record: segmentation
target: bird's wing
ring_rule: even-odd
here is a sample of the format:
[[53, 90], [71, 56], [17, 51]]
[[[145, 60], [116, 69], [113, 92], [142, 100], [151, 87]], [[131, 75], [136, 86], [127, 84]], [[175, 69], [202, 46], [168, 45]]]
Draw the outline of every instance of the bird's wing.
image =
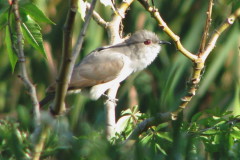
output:
[[99, 84], [108, 82], [116, 78], [119, 74], [123, 68], [124, 64], [123, 56], [125, 56], [117, 51], [119, 50], [117, 49], [111, 49], [110, 53], [108, 49], [103, 49], [105, 50], [95, 51], [86, 56], [79, 65], [74, 68], [73, 72], [69, 86], [69, 89], [88, 87]]

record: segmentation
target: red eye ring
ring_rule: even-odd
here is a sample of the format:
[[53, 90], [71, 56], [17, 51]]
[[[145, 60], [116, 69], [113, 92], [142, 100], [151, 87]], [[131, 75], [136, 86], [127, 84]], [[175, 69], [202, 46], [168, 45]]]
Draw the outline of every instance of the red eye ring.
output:
[[145, 43], [143, 44], [148, 45], [152, 43], [150, 39], [148, 39], [143, 42]]

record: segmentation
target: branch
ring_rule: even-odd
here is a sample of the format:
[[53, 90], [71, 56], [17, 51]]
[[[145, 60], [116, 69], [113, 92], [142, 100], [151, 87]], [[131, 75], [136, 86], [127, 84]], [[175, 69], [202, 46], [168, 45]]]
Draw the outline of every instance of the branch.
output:
[[37, 98], [36, 89], [29, 79], [25, 63], [26, 59], [25, 58], [23, 46], [23, 36], [21, 30], [20, 14], [19, 13], [18, 0], [13, 0], [12, 3], [13, 10], [15, 18], [16, 24], [17, 42], [17, 53], [19, 65], [19, 71], [20, 69], [19, 77], [23, 82], [25, 87], [28, 91], [31, 99], [32, 101], [34, 112], [34, 120], [36, 125], [39, 125], [40, 123], [40, 118], [39, 103]]
[[215, 30], [215, 32], [211, 37], [211, 39], [210, 39], [205, 51], [199, 56], [201, 57], [204, 62], [210, 53], [214, 48], [217, 40], [222, 33], [223, 32], [233, 24], [238, 17], [240, 17], [240, 8], [238, 8], [233, 14], [228, 17], [225, 21], [219, 28]]
[[52, 114], [57, 115], [65, 112], [66, 110], [65, 106], [64, 101], [68, 87], [68, 84], [70, 80], [74, 66], [76, 60], [82, 47], [83, 39], [85, 35], [87, 27], [90, 21], [96, 2], [96, 0], [93, 0], [91, 4], [91, 8], [89, 9], [88, 13], [85, 18], [85, 22], [78, 38], [77, 42], [73, 51], [72, 50], [71, 45], [72, 47], [72, 41], [71, 43], [72, 38], [72, 34], [75, 16], [77, 11], [78, 6], [77, 5], [78, 0], [72, 0], [70, 6], [70, 8], [64, 29], [64, 39], [63, 56], [59, 74], [57, 81], [56, 95], [55, 96], [54, 105], [52, 109]]
[[75, 16], [77, 11], [78, 5], [78, 0], [71, 0], [70, 3], [70, 8], [68, 12], [67, 19], [64, 26], [63, 33], [63, 49], [61, 61], [60, 68], [56, 82], [56, 92], [54, 102], [52, 108], [51, 106], [51, 110], [52, 114], [57, 115], [61, 113], [64, 113], [66, 109], [65, 107], [65, 103], [64, 102], [68, 86], [68, 83], [70, 79], [68, 75], [69, 75], [70, 69], [70, 63], [74, 63], [72, 61], [72, 53], [71, 55], [72, 50], [71, 45], [72, 47], [72, 35], [74, 24]]
[[167, 25], [164, 21], [160, 15], [160, 14], [156, 8], [155, 7], [151, 7], [148, 3], [148, 1], [144, 0], [138, 0], [143, 6], [152, 16], [157, 22], [159, 26], [163, 29], [163, 31], [169, 35], [174, 41], [178, 50], [185, 56], [191, 60], [192, 61], [198, 60], [197, 59], [198, 57], [183, 47], [180, 41], [180, 37], [175, 34], [174, 33]]
[[209, 0], [209, 2], [207, 14], [207, 19], [206, 19], [204, 31], [200, 45], [199, 54], [200, 54], [204, 51], [206, 43], [207, 38], [209, 33], [209, 29], [211, 24], [212, 18], [211, 20], [212, 10], [213, 4], [214, 6], [213, 0]]
[[[98, 24], [104, 28], [107, 28], [108, 26], [108, 22], [107, 22], [95, 11], [93, 11], [93, 15], [92, 13], [93, 18]], [[87, 7], [88, 12], [89, 11], [91, 6], [90, 2], [89, 4], [88, 2], [87, 5], [86, 4]]]
[[233, 14], [228, 17], [225, 21], [215, 32], [211, 37], [207, 47], [205, 51], [199, 54], [199, 58], [194, 62], [194, 71], [192, 77], [190, 81], [190, 88], [188, 91], [187, 95], [180, 99], [182, 101], [179, 107], [176, 111], [172, 112], [172, 119], [175, 120], [176, 120], [179, 113], [183, 111], [191, 100], [194, 95], [195, 95], [201, 79], [201, 73], [204, 67], [206, 59], [210, 53], [214, 48], [218, 38], [221, 34], [224, 31], [233, 24], [236, 18], [239, 17], [240, 17], [240, 8], [238, 8]]
[[120, 36], [120, 25], [124, 16], [126, 12], [126, 11], [134, 0], [126, 0], [122, 2], [119, 8], [117, 8], [118, 14], [115, 14], [112, 19], [111, 22], [110, 21], [107, 29], [109, 34], [110, 41], [110, 44], [114, 44], [118, 43], [122, 41], [122, 38]]
[[169, 112], [165, 112], [167, 113], [159, 113], [154, 117], [153, 117], [146, 119], [139, 124], [137, 126], [133, 131], [131, 134], [124, 143], [127, 144], [128, 141], [131, 140], [137, 140], [137, 139], [141, 133], [145, 132], [147, 129], [153, 126], [159, 125], [161, 123], [167, 122], [171, 120], [171, 113]]
[[[115, 14], [110, 22], [108, 23], [107, 28], [110, 41], [110, 44], [114, 44], [118, 43], [122, 41], [122, 37], [120, 35], [120, 27], [121, 23], [126, 11], [134, 0], [125, 0], [119, 5], [121, 6], [117, 8], [118, 14], [115, 13]], [[115, 114], [116, 102], [112, 101], [116, 99], [116, 95], [119, 87], [119, 84], [116, 84], [116, 85], [109, 89], [107, 95], [111, 100], [106, 100], [105, 104], [106, 112], [106, 137], [109, 139], [115, 135]]]

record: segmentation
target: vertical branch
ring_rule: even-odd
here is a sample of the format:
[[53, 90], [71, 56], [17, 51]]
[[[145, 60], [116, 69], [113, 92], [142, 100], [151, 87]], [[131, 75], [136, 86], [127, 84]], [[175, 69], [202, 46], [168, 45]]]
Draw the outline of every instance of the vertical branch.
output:
[[68, 86], [68, 83], [70, 79], [70, 76], [66, 76], [69, 74], [70, 67], [70, 63], [74, 63], [72, 61], [72, 35], [74, 24], [75, 17], [78, 7], [78, 0], [71, 0], [70, 3], [70, 8], [68, 12], [67, 19], [64, 26], [63, 33], [63, 48], [61, 61], [60, 68], [56, 82], [57, 86], [56, 87], [56, 93], [53, 105], [51, 109], [52, 113], [55, 115], [65, 112], [66, 108], [65, 109], [65, 104], [64, 102]]
[[70, 80], [74, 66], [76, 60], [82, 47], [83, 39], [85, 35], [87, 27], [90, 21], [96, 2], [96, 0], [92, 0], [91, 6], [85, 18], [85, 22], [81, 31], [74, 49], [73, 48], [73, 52], [71, 46], [72, 45], [71, 38], [72, 40], [72, 35], [74, 20], [77, 10], [77, 4], [78, 0], [72, 0], [70, 6], [71, 4], [70, 8], [65, 26], [64, 35], [64, 46], [62, 63], [60, 69], [59, 77], [57, 79], [57, 83], [58, 83], [56, 92], [56, 96], [54, 102], [54, 106], [52, 109], [52, 113], [56, 115], [60, 114], [66, 110], [65, 106], [64, 101], [68, 87], [68, 84]]
[[43, 149], [44, 148], [44, 144], [47, 136], [48, 130], [49, 128], [43, 125], [37, 129], [34, 134], [36, 134], [37, 138], [37, 143], [35, 144], [33, 149], [32, 160], [39, 160]]
[[27, 72], [27, 69], [25, 63], [26, 59], [25, 58], [23, 46], [23, 36], [21, 30], [20, 14], [19, 13], [18, 0], [13, 0], [12, 3], [14, 16], [15, 16], [16, 25], [17, 41], [17, 52], [19, 67], [20, 72], [18, 76], [23, 81], [24, 85], [28, 91], [32, 101], [34, 112], [34, 116], [35, 124], [38, 125], [40, 124], [40, 116], [39, 105], [37, 97], [36, 90], [35, 86], [33, 85], [29, 79]]
[[203, 51], [204, 51], [207, 39], [209, 34], [209, 29], [211, 24], [212, 18], [211, 20], [212, 10], [213, 4], [214, 6], [213, 0], [209, 0], [208, 11], [206, 12], [207, 16], [205, 26], [204, 31], [200, 45], [199, 51], [199, 55], [200, 57]]
[[115, 100], [116, 100], [116, 96], [118, 89], [120, 85], [121, 84], [117, 84], [114, 86], [110, 89], [109, 89], [107, 94], [109, 98], [105, 103], [106, 113], [106, 133], [107, 139], [111, 139], [115, 134], [116, 121], [115, 114], [116, 103]]
[[[118, 14], [115, 14], [110, 22], [108, 23], [107, 28], [110, 40], [110, 44], [114, 44], [118, 43], [122, 41], [122, 37], [120, 37], [120, 26], [126, 12], [126, 11], [134, 0], [124, 0], [120, 5], [117, 10], [118, 10]], [[106, 137], [109, 139], [115, 135], [115, 114], [116, 102], [110, 101], [112, 100], [108, 100], [105, 102], [106, 114]], [[116, 94], [118, 90], [119, 86], [119, 84], [116, 84], [116, 85], [109, 89], [108, 93], [107, 94], [109, 98], [113, 100], [116, 99]]]

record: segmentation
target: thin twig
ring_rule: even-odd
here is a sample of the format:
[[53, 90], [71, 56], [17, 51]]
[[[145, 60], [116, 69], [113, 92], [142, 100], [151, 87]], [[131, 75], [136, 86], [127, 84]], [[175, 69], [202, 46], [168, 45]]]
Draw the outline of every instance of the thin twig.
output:
[[[109, 27], [108, 26], [108, 22], [107, 22], [94, 10], [92, 15], [94, 20], [101, 26], [105, 28]], [[87, 5], [87, 9], [88, 11], [91, 7], [91, 4], [90, 3], [87, 3], [86, 7]]]
[[39, 103], [37, 98], [36, 89], [34, 85], [30, 81], [28, 76], [26, 67], [25, 62], [26, 61], [23, 46], [23, 36], [21, 31], [21, 27], [20, 16], [18, 8], [18, 0], [13, 0], [12, 3], [13, 10], [15, 18], [16, 24], [17, 42], [17, 52], [19, 67], [20, 72], [19, 74], [19, 78], [23, 81], [24, 85], [28, 91], [31, 99], [32, 101], [34, 112], [34, 120], [36, 125], [38, 126], [40, 123], [40, 118]]
[[237, 18], [240, 17], [240, 8], [238, 8], [234, 13], [227, 18], [223, 24], [219, 27], [215, 31], [211, 37], [207, 46], [206, 49], [201, 56], [203, 61], [205, 61], [208, 56], [210, 53], [214, 48], [217, 40], [222, 33], [223, 32], [234, 23]]
[[204, 51], [207, 39], [209, 34], [209, 29], [211, 24], [212, 18], [211, 20], [212, 10], [213, 4], [214, 6], [213, 0], [209, 0], [208, 11], [206, 12], [207, 14], [207, 16], [205, 24], [204, 31], [200, 45], [199, 54], [199, 55]]
[[[75, 63], [76, 59], [77, 58], [82, 47], [83, 41], [88, 25], [93, 14], [94, 9], [96, 4], [96, 0], [93, 0], [91, 3], [90, 7], [86, 16], [85, 17], [85, 22], [80, 33], [78, 37], [78, 39], [76, 43], [75, 47], [72, 53], [73, 54], [73, 58], [72, 58]], [[72, 63], [71, 68], [71, 72], [72, 72], [74, 65], [74, 63]]]

